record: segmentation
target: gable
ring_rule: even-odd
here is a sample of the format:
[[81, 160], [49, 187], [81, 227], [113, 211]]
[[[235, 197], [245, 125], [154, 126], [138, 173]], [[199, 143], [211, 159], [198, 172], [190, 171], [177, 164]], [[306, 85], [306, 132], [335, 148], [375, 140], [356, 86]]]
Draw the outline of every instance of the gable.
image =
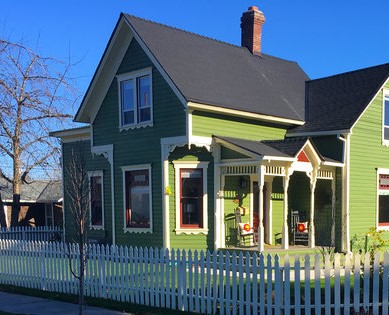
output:
[[389, 64], [375, 66], [306, 82], [306, 124], [292, 129], [287, 133], [291, 136], [305, 134], [303, 135], [333, 131], [338, 132], [346, 132], [350, 131], [355, 123], [365, 110], [375, 96], [385, 83], [389, 75]]

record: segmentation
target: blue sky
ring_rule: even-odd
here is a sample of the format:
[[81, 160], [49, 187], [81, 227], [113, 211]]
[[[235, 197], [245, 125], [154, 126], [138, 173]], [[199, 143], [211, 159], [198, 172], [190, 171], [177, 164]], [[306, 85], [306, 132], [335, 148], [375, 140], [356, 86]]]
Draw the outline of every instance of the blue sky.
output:
[[256, 0], [164, 0], [93, 0], [58, 0], [54, 1], [38, 0], [5, 0], [1, 2], [0, 19], [0, 34], [17, 41], [21, 38], [33, 48], [38, 48], [42, 55], [63, 59], [70, 55], [73, 61], [79, 61], [73, 72], [79, 78], [78, 85], [81, 95], [85, 91], [94, 72], [121, 11], [141, 17], [235, 44], [240, 45], [240, 16], [250, 5], [256, 5], [264, 13], [267, 20], [263, 30], [263, 51], [268, 54], [298, 62], [311, 78], [316, 78], [378, 64], [389, 62], [389, 41], [386, 36], [387, 30], [387, 14], [389, 10], [389, 0], [356, 0], [350, 1], [328, 0], [324, 1], [306, 0], [289, 1], [285, 0], [260, 1]]

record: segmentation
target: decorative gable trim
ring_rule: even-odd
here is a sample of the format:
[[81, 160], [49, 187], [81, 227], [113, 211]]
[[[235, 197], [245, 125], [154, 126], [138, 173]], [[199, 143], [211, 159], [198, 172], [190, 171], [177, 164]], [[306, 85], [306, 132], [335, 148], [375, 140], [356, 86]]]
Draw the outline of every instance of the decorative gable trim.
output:
[[118, 69], [126, 53], [133, 38], [137, 41], [143, 50], [177, 96], [185, 108], [187, 102], [185, 98], [154, 56], [133, 27], [122, 13], [113, 32], [103, 55], [93, 77], [78, 111], [75, 117], [75, 121], [89, 123], [93, 123], [105, 97], [112, 81], [115, 77]]

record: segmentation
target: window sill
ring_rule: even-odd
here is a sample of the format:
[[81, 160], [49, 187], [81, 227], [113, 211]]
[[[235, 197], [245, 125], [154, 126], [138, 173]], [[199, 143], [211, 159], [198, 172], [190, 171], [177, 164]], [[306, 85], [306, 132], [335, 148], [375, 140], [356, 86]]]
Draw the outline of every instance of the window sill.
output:
[[389, 231], [389, 224], [387, 225], [378, 225], [376, 229], [379, 231]]
[[151, 121], [152, 122], [148, 122], [137, 124], [133, 124], [129, 125], [119, 126], [119, 132], [124, 131], [137, 129], [149, 127], [153, 127], [153, 122]]
[[176, 234], [178, 235], [178, 234], [195, 235], [202, 234], [207, 235], [208, 233], [208, 229], [204, 229], [198, 228], [199, 229], [193, 228], [184, 229], [182, 228], [177, 228], [179, 229], [175, 229]]
[[123, 229], [124, 233], [150, 233], [150, 234], [152, 233], [152, 229], [150, 228], [125, 228]]
[[104, 226], [103, 225], [99, 226], [101, 225], [91, 225], [88, 227], [92, 230], [104, 230]]

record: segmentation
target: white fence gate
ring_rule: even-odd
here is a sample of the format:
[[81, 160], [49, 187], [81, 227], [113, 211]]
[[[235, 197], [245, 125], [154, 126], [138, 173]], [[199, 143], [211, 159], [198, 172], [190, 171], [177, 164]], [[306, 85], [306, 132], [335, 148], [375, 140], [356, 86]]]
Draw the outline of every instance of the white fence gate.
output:
[[[93, 244], [87, 246], [88, 258], [85, 285], [85, 295], [113, 300], [206, 314], [383, 314], [388, 314], [389, 252], [380, 257], [378, 253], [371, 265], [369, 257], [336, 254], [333, 260], [326, 256], [324, 262], [318, 254], [312, 260], [309, 255], [302, 257], [283, 257], [282, 262], [278, 256], [265, 256], [255, 253], [237, 253], [181, 251], [146, 248], [110, 247]], [[77, 246], [63, 243], [31, 242], [6, 240], [0, 242], [0, 283], [64, 293], [78, 294], [78, 283], [70, 273], [67, 253], [71, 254], [73, 266], [77, 267]]]

